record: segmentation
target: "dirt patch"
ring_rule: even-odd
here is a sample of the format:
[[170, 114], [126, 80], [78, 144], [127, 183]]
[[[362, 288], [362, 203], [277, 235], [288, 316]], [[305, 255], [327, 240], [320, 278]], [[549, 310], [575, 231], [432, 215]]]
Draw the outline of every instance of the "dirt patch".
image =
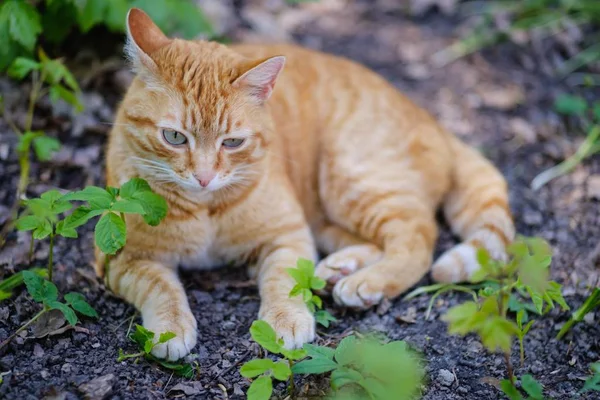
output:
[[[553, 278], [563, 284], [567, 302], [574, 307], [581, 304], [587, 287], [598, 285], [600, 222], [598, 199], [588, 187], [589, 176], [600, 173], [600, 161], [593, 159], [535, 193], [528, 186], [535, 175], [573, 152], [574, 141], [550, 106], [560, 84], [537, 73], [535, 63], [522, 62], [524, 50], [510, 45], [461, 60], [442, 69], [434, 68], [430, 56], [450, 43], [457, 20], [432, 10], [411, 19], [391, 1], [351, 3], [329, 1], [299, 9], [258, 7], [258, 2], [221, 2], [225, 32], [236, 40], [294, 40], [309, 47], [343, 55], [363, 63], [382, 74], [415, 101], [435, 114], [447, 128], [483, 150], [508, 178], [511, 204], [520, 234], [543, 236], [554, 247]], [[225, 270], [183, 276], [191, 307], [198, 322], [198, 343], [193, 358], [201, 364], [200, 378], [190, 381], [172, 375], [146, 362], [116, 362], [118, 349], [135, 350], [125, 336], [134, 309], [111, 295], [94, 279], [91, 267], [93, 232], [84, 229], [77, 241], [58, 240], [55, 254], [57, 283], [61, 292], [81, 291], [101, 315], [98, 321], [85, 320], [83, 326], [89, 333], [71, 331], [44, 339], [17, 338], [0, 356], [0, 372], [9, 372], [0, 388], [0, 397], [7, 399], [76, 398], [89, 394], [126, 399], [168, 398], [186, 396], [204, 399], [242, 399], [249, 383], [238, 374], [239, 364], [259, 353], [247, 330], [257, 314], [260, 301], [255, 287], [248, 285], [244, 270]], [[333, 343], [352, 330], [381, 331], [393, 339], [404, 339], [421, 351], [427, 363], [428, 380], [423, 387], [424, 400], [503, 398], [494, 384], [506, 374], [502, 357], [488, 354], [474, 337], [451, 337], [438, 317], [465, 297], [451, 294], [439, 298], [428, 321], [424, 319], [428, 298], [392, 302], [388, 310], [352, 313], [329, 306], [340, 322], [329, 330], [319, 330], [319, 344]], [[36, 195], [50, 188], [76, 189], [88, 184], [103, 185], [103, 148], [120, 92], [129, 77], [122, 67], [102, 75], [101, 84], [91, 85], [84, 97], [86, 113], [74, 117], [67, 108], [52, 109], [47, 103], [39, 107], [34, 126], [60, 138], [65, 146], [53, 162], [33, 165], [30, 195]], [[578, 324], [563, 342], [553, 339], [560, 325], [569, 315], [555, 311], [536, 322], [526, 340], [526, 364], [516, 374], [532, 373], [544, 386], [546, 396], [555, 399], [592, 399], [593, 395], [578, 395], [589, 364], [600, 359], [600, 327], [593, 321]], [[0, 121], [0, 220], [7, 215], [5, 206], [12, 202], [19, 169], [14, 152], [15, 139], [4, 122]], [[0, 305], [0, 340], [4, 339], [37, 311], [35, 306], [24, 292]], [[0, 255], [0, 264], [5, 276], [25, 267], [29, 237], [16, 232]], [[24, 111], [26, 85], [18, 86], [1, 79], [0, 88], [14, 106], [17, 119]], [[308, 398], [324, 394], [329, 384], [326, 377], [299, 378], [299, 393]], [[48, 255], [47, 242], [36, 245], [35, 263], [42, 266]], [[438, 254], [455, 243], [446, 229], [439, 238]], [[276, 387], [277, 396], [286, 397], [282, 383]]]

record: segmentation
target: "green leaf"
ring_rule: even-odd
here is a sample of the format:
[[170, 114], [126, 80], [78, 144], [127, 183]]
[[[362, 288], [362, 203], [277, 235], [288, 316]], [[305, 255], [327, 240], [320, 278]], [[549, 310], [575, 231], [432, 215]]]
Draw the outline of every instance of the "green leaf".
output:
[[305, 344], [303, 347], [306, 351], [309, 356], [313, 358], [323, 358], [323, 357], [328, 359], [333, 360], [335, 354], [335, 350], [331, 348], [323, 346], [318, 346], [309, 344]]
[[75, 326], [78, 321], [77, 317], [74, 311], [70, 307], [63, 303], [54, 300], [50, 301], [44, 303], [51, 309], [56, 309], [61, 311], [67, 321], [71, 326]]
[[28, 271], [23, 271], [23, 279], [27, 288], [27, 290], [34, 300], [38, 302], [48, 302], [55, 301], [58, 297], [58, 290], [56, 286], [51, 282], [45, 279], [42, 279], [39, 275], [32, 271], [26, 270]]
[[310, 260], [302, 258], [297, 259], [297, 269], [298, 269], [303, 272], [304, 275], [308, 278], [307, 285], [309, 285], [305, 287], [310, 287], [310, 280], [314, 275], [314, 263]]
[[268, 371], [273, 367], [274, 363], [271, 359], [255, 359], [245, 363], [240, 369], [240, 373], [243, 377], [248, 378], [253, 378], [264, 373]]
[[33, 238], [37, 240], [40, 240], [45, 238], [52, 234], [52, 226], [50, 222], [46, 219], [44, 219], [41, 225], [36, 228], [33, 232]]
[[[0, 281], [0, 301], [11, 297], [12, 293], [12, 290], [24, 284], [24, 280], [23, 273], [26, 271], [20, 271], [7, 278]], [[42, 278], [47, 278], [47, 268], [32, 268], [27, 270], [37, 275]]]
[[290, 299], [291, 298], [301, 294], [301, 293], [303, 289], [299, 284], [296, 284], [292, 289], [289, 294]]
[[583, 115], [588, 107], [586, 100], [581, 97], [563, 94], [556, 99], [554, 106], [556, 110], [560, 113], [568, 115]]
[[306, 303], [310, 303], [313, 296], [312, 291], [309, 289], [303, 289], [301, 293], [302, 293], [302, 297], [304, 302]]
[[322, 307], [322, 300], [319, 296], [315, 295], [312, 295], [310, 302], [316, 306], [317, 308], [321, 309]]
[[161, 196], [152, 192], [138, 192], [133, 195], [133, 199], [137, 200], [141, 204], [144, 209], [145, 213], [143, 217], [146, 223], [152, 226], [157, 226], [167, 215], [168, 208], [166, 200]]
[[57, 139], [50, 137], [46, 136], [42, 136], [34, 139], [33, 144], [34, 151], [38, 160], [43, 161], [47, 161], [51, 160], [53, 156], [60, 148], [61, 144]]
[[514, 386], [510, 380], [506, 379], [501, 381], [500, 385], [502, 390], [510, 400], [524, 400], [522, 396], [516, 387]]
[[42, 30], [39, 14], [35, 8], [27, 2], [16, 0], [9, 0], [3, 5], [2, 14], [7, 13], [10, 15], [9, 22], [9, 33], [13, 40], [17, 42], [30, 52], [34, 49], [38, 36]]
[[32, 70], [40, 70], [41, 64], [29, 58], [23, 57], [16, 58], [7, 71], [7, 74], [11, 77], [15, 79], [20, 80], [27, 76]]
[[499, 316], [488, 317], [484, 322], [480, 330], [480, 335], [482, 340], [482, 344], [489, 350], [493, 352], [499, 349], [507, 353], [510, 351], [513, 336], [517, 335], [519, 331], [516, 325], [511, 321]]
[[278, 380], [280, 381], [284, 381], [288, 379], [291, 375], [291, 370], [288, 364], [283, 361], [279, 361], [281, 362], [274, 363], [272, 366], [273, 377]]
[[347, 368], [340, 368], [333, 371], [330, 378], [331, 380], [331, 385], [336, 391], [340, 388], [345, 385], [357, 383], [363, 379], [362, 374], [355, 370]]
[[356, 350], [358, 342], [356, 336], [347, 336], [339, 343], [335, 351], [335, 358], [338, 364], [344, 366], [352, 363], [355, 359], [357, 354]]
[[269, 400], [271, 396], [273, 390], [271, 377], [267, 376], [261, 376], [252, 382], [248, 390], [247, 395], [247, 400]]
[[[44, 40], [54, 44], [59, 44], [62, 42], [72, 29], [77, 20], [77, 10], [72, 1], [51, 1], [46, 1], [46, 7], [42, 16], [42, 23], [44, 36]], [[123, 22], [125, 19], [123, 16]]]
[[100, 219], [95, 228], [95, 243], [104, 254], [114, 254], [126, 244], [126, 226], [124, 221], [117, 215], [111, 212], [106, 214]]
[[296, 349], [288, 350], [282, 347], [279, 352], [287, 359], [292, 360], [297, 360], [305, 358], [307, 354], [305, 350], [303, 349]]
[[111, 207], [111, 211], [118, 212], [128, 213], [133, 214], [141, 214], [141, 215], [145, 214], [145, 210], [141, 203], [135, 200], [120, 199]]
[[375, 378], [367, 377], [359, 382], [359, 385], [364, 388], [371, 397], [375, 399], [381, 399], [386, 398], [388, 394], [388, 389], [383, 385], [384, 384]]
[[98, 187], [92, 186], [86, 186], [83, 190], [70, 193], [64, 196], [63, 199], [70, 201], [75, 200], [82, 201], [86, 201], [90, 204], [90, 208], [94, 210], [109, 210], [112, 202], [114, 201], [113, 196], [106, 190]]
[[292, 366], [292, 372], [295, 374], [319, 374], [331, 371], [338, 367], [337, 363], [329, 359], [322, 357], [300, 361]]
[[159, 343], [163, 344], [176, 337], [176, 334], [173, 332], [168, 331], [160, 334], [158, 343]]
[[155, 333], [146, 329], [142, 326], [136, 323], [135, 327], [135, 331], [131, 334], [130, 338], [135, 342], [143, 349], [146, 344], [148, 342], [152, 343]]
[[70, 90], [59, 84], [55, 84], [50, 87], [49, 93], [51, 102], [55, 104], [60, 100], [62, 100], [69, 104], [73, 106], [77, 112], [83, 111], [83, 105], [80, 101], [76, 93]]
[[121, 186], [120, 191], [120, 196], [125, 199], [132, 200], [134, 199], [134, 195], [139, 192], [152, 192], [152, 191], [149, 185], [144, 179], [138, 178], [132, 178]]
[[103, 21], [107, 8], [110, 8], [110, 2], [103, 0], [88, 0], [84, 2], [82, 8], [80, 5], [79, 21], [79, 25], [82, 32], [85, 33], [89, 31], [92, 27], [99, 23]]
[[478, 317], [478, 304], [472, 301], [468, 301], [460, 305], [451, 308], [441, 319], [449, 323], [448, 332], [454, 334], [465, 335], [474, 330], [477, 325], [481, 322]]
[[125, 31], [125, 22], [127, 13], [129, 9], [129, 5], [127, 0], [112, 0], [110, 7], [107, 8], [107, 12], [105, 21], [104, 21], [106, 25], [111, 31], [121, 33]]
[[[586, 380], [582, 389], [581, 392], [592, 391], [599, 391], [600, 393], [600, 373], [596, 372], [595, 374], [591, 376], [587, 379]], [[598, 364], [599, 363], [595, 363], [594, 365]]]
[[27, 216], [23, 216], [18, 218], [15, 223], [17, 230], [22, 231], [29, 231], [35, 229], [44, 224], [44, 219], [33, 215], [29, 215]]
[[315, 276], [314, 275], [311, 279], [310, 284], [310, 288], [314, 290], [320, 290], [324, 288], [325, 288], [326, 284], [325, 280]]
[[334, 322], [338, 320], [326, 310], [320, 310], [315, 313], [315, 319], [317, 323], [327, 328], [330, 326], [330, 322]]
[[68, 216], [63, 220], [58, 222], [56, 229], [56, 233], [65, 237], [77, 237], [77, 233], [75, 229], [84, 224], [90, 219], [103, 213], [103, 210], [92, 210], [89, 208], [81, 206], [74, 210], [73, 213]]
[[532, 399], [537, 400], [543, 400], [543, 389], [541, 384], [530, 375], [528, 374], [521, 377], [521, 385], [523, 389]]
[[554, 281], [550, 281], [548, 289], [546, 290], [546, 294], [553, 300], [557, 302], [561, 307], [565, 311], [570, 309], [563, 296], [561, 291], [562, 285]]
[[276, 334], [272, 327], [266, 322], [262, 320], [257, 320], [252, 323], [250, 329], [250, 333], [254, 341], [258, 343], [262, 347], [268, 351], [272, 353], [279, 353], [283, 347], [277, 342]]
[[41, 131], [25, 131], [19, 138], [18, 143], [16, 149], [18, 153], [24, 154], [28, 152], [34, 139], [40, 136], [42, 136], [45, 134]]
[[309, 289], [310, 287], [310, 283], [309, 279], [311, 279], [305, 275], [303, 271], [302, 271], [297, 268], [287, 268], [286, 271], [296, 282], [298, 287], [301, 289]]
[[65, 301], [76, 311], [86, 316], [95, 318], [99, 317], [97, 312], [91, 306], [86, 300], [82, 294], [75, 292], [70, 292], [64, 296]]

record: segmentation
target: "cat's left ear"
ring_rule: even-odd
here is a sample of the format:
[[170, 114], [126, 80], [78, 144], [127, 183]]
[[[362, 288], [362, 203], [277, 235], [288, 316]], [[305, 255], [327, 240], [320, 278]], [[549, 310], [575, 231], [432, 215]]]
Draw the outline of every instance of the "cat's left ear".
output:
[[267, 101], [271, 95], [277, 78], [282, 70], [285, 63], [285, 56], [276, 56], [267, 59], [254, 66], [239, 77], [233, 82], [234, 87], [238, 87], [247, 89], [252, 97], [260, 103], [263, 103]]

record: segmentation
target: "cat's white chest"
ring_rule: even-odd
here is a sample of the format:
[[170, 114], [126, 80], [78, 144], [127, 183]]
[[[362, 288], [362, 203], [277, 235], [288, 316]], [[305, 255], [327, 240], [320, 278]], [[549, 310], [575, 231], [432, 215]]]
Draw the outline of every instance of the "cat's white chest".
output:
[[221, 267], [229, 262], [226, 250], [223, 245], [223, 240], [219, 236], [219, 230], [215, 223], [208, 218], [195, 221], [194, 225], [183, 238], [186, 242], [186, 249], [185, 253], [180, 255], [180, 267], [187, 270], [207, 270]]

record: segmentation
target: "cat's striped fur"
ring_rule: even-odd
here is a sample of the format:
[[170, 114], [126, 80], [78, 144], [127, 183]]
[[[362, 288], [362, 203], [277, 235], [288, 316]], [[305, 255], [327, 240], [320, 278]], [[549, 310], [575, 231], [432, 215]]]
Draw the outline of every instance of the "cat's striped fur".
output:
[[[110, 140], [107, 156], [107, 184], [117, 186], [135, 176], [143, 177], [168, 200], [169, 214], [159, 227], [149, 227], [137, 216], [127, 216], [128, 240], [124, 250], [113, 260], [108, 280], [112, 289], [140, 310], [146, 327], [156, 332], [175, 331], [177, 338], [154, 349], [155, 356], [176, 359], [188, 353], [196, 344], [196, 324], [175, 269], [179, 265], [201, 268], [230, 263], [249, 264], [251, 275], [257, 277], [262, 301], [259, 316], [269, 322], [290, 348], [314, 339], [314, 319], [300, 299], [287, 296], [294, 283], [284, 269], [295, 265], [299, 257], [316, 260], [317, 249], [329, 255], [318, 264], [318, 273], [331, 283], [333, 295], [338, 304], [363, 308], [397, 296], [418, 282], [430, 270], [437, 233], [435, 210], [442, 204], [451, 227], [465, 241], [444, 254], [433, 266], [433, 277], [440, 281], [464, 281], [476, 269], [475, 248], [484, 247], [500, 258], [515, 234], [508, 205], [506, 184], [499, 172], [477, 152], [440, 127], [428, 113], [411, 102], [378, 75], [349, 60], [288, 45], [239, 45], [227, 47], [216, 43], [167, 39], [144, 13], [134, 8], [128, 15], [129, 55], [138, 74], [120, 107]], [[188, 138], [188, 144], [173, 147], [162, 137], [161, 128], [176, 130]], [[223, 138], [244, 138], [240, 148], [225, 148]], [[102, 275], [103, 258], [98, 256], [98, 272]]]

